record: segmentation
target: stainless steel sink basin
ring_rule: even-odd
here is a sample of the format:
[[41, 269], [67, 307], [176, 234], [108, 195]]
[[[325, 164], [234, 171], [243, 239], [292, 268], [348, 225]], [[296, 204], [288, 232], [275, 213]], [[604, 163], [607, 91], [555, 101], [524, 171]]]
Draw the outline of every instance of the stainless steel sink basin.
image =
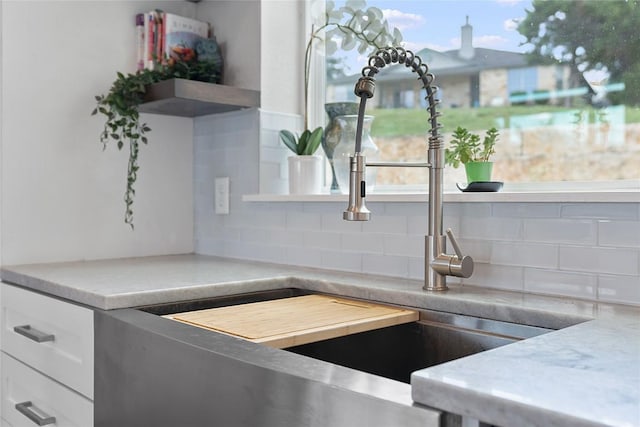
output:
[[[290, 352], [402, 382], [409, 383], [411, 373], [417, 370], [481, 352], [551, 331], [550, 329], [427, 310], [419, 310], [420, 321], [364, 332], [284, 349]], [[298, 296], [313, 293], [305, 290], [292, 288], [220, 297], [211, 299], [159, 305], [141, 308], [142, 310], [160, 315], [180, 312]]]
[[421, 310], [419, 321], [346, 336], [290, 348], [289, 351], [361, 371], [408, 383], [412, 372], [425, 368], [501, 346], [551, 331], [547, 329], [439, 312]]
[[156, 427], [186, 427], [207, 425], [281, 427], [350, 427], [358, 424], [373, 427], [447, 427], [461, 424], [461, 416], [414, 403], [411, 395], [410, 374], [416, 370], [543, 333], [549, 330], [420, 309], [419, 321], [280, 350], [161, 317], [167, 314], [310, 294], [301, 289], [283, 289], [154, 306], [94, 312], [95, 344], [95, 391], [94, 418], [96, 427], [110, 427], [116, 425], [152, 425]]

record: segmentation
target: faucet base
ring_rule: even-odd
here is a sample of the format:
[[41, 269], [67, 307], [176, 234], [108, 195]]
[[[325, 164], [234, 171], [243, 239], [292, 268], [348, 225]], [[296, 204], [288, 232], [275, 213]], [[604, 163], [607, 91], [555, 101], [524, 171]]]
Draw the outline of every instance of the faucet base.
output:
[[435, 264], [437, 264], [437, 255], [444, 252], [445, 240], [444, 236], [439, 236], [427, 235], [425, 238], [425, 248], [424, 283], [423, 290], [439, 292], [448, 290], [446, 283], [446, 275], [441, 273]]
[[445, 283], [443, 286], [429, 286], [425, 284], [422, 289], [429, 292], [442, 292], [447, 291], [449, 290], [448, 285], [447, 287]]

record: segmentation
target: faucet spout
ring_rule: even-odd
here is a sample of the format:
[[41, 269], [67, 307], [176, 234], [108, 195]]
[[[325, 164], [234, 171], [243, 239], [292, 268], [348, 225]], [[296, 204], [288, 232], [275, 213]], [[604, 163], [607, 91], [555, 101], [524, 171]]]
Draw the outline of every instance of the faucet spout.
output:
[[[435, 77], [421, 59], [410, 51], [399, 47], [389, 47], [378, 51], [368, 59], [368, 65], [363, 68], [362, 75], [355, 86], [354, 92], [360, 99], [356, 131], [354, 155], [350, 159], [349, 207], [343, 212], [343, 219], [351, 221], [368, 221], [372, 215], [365, 205], [366, 190], [365, 167], [391, 166], [406, 167], [420, 166], [429, 168], [429, 191], [428, 234], [425, 238], [425, 283], [423, 289], [430, 291], [447, 291], [446, 276], [463, 277], [470, 277], [474, 266], [472, 258], [463, 255], [450, 229], [446, 231], [457, 254], [453, 255], [446, 254], [446, 238], [443, 234], [443, 191], [444, 143], [439, 131], [441, 126], [438, 122], [440, 114], [437, 110], [439, 101], [435, 96], [438, 89], [432, 85]], [[375, 76], [383, 67], [394, 63], [403, 64], [417, 74], [426, 92], [427, 109], [430, 128], [428, 142], [428, 162], [419, 164], [389, 163], [367, 163], [365, 156], [361, 152], [362, 129], [367, 99], [372, 98], [375, 90]]]

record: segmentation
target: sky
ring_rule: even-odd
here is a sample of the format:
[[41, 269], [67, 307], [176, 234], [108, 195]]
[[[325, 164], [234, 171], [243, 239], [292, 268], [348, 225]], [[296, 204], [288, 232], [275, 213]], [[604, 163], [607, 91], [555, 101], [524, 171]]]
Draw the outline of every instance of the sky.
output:
[[[521, 45], [525, 39], [516, 31], [517, 21], [525, 17], [527, 8], [531, 8], [531, 0], [367, 0], [367, 7], [375, 6], [382, 10], [391, 27], [396, 27], [401, 30], [405, 43], [404, 47], [415, 52], [427, 47], [439, 51], [458, 49], [460, 45], [460, 27], [465, 24], [467, 15], [473, 28], [473, 46], [518, 52], [524, 52], [528, 49]], [[352, 72], [362, 64], [366, 64], [366, 58], [358, 57], [357, 53], [350, 53], [348, 63]], [[336, 1], [336, 5], [342, 5], [345, 1]]]

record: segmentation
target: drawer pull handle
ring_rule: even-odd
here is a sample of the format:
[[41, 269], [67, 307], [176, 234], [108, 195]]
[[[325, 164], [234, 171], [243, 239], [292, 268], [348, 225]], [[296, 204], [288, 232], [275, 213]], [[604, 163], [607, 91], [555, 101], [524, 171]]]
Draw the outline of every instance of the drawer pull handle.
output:
[[[15, 408], [24, 415], [39, 426], [43, 426], [56, 423], [56, 418], [48, 415], [34, 406], [30, 401], [15, 404]], [[30, 408], [35, 408], [35, 410]]]
[[29, 325], [24, 325], [20, 326], [13, 327], [15, 332], [24, 336], [38, 343], [50, 341], [54, 341], [54, 335], [50, 334], [44, 333], [33, 328]]

